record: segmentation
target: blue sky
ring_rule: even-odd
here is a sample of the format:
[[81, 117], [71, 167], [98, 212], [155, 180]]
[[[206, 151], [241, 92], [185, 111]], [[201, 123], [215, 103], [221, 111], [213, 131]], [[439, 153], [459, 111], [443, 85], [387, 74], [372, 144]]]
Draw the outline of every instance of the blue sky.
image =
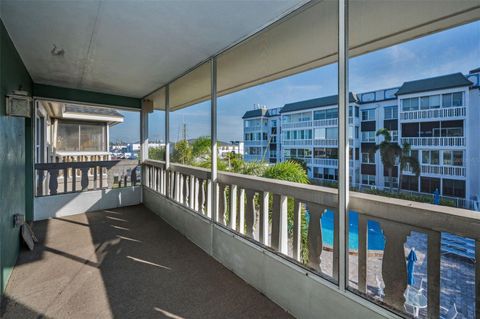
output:
[[[357, 93], [398, 86], [407, 81], [458, 72], [466, 73], [470, 70], [480, 66], [480, 20], [472, 23], [417, 39], [350, 59], [349, 85], [351, 91]], [[242, 115], [256, 104], [265, 105], [270, 108], [282, 106], [286, 103], [337, 94], [337, 65], [333, 64], [240, 91], [218, 99], [218, 138], [223, 141], [242, 140]], [[210, 102], [205, 102], [171, 113], [171, 140], [175, 141], [180, 137], [183, 123], [187, 125], [187, 139], [210, 134]], [[123, 112], [126, 116], [125, 123], [112, 128], [111, 133], [111, 141], [122, 140], [131, 142], [139, 139], [138, 114], [126, 114], [131, 112]], [[149, 117], [149, 134], [151, 139], [164, 139], [164, 119], [163, 112], [157, 111]]]

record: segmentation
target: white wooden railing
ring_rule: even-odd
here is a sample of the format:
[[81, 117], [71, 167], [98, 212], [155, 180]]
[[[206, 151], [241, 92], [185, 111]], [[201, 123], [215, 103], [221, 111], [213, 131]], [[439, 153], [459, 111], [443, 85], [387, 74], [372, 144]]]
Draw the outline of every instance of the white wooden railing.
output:
[[324, 159], [314, 158], [313, 160], [313, 164], [316, 165], [325, 166], [329, 166], [337, 168], [338, 166], [338, 159]]
[[39, 163], [35, 164], [35, 177], [36, 183], [35, 192], [35, 196], [46, 196], [67, 193], [102, 189], [118, 187], [133, 186], [140, 184], [140, 175], [137, 171], [140, 163], [136, 160], [110, 160], [108, 161], [70, 162], [52, 163]]
[[400, 113], [400, 120], [409, 120], [430, 119], [445, 118], [449, 118], [466, 117], [466, 107], [454, 107], [452, 108], [444, 108], [425, 110], [409, 111]]
[[303, 128], [306, 127], [311, 127], [312, 125], [312, 121], [301, 121], [301, 122], [283, 123], [282, 124], [282, 129]]
[[[298, 264], [302, 263], [301, 252], [305, 247], [308, 251], [308, 262], [304, 265], [323, 276], [330, 276], [334, 280], [338, 278], [339, 238], [338, 194], [336, 189], [295, 183], [225, 172], [218, 172], [218, 186], [217, 190], [218, 206], [215, 217], [210, 201], [212, 190], [210, 170], [173, 164], [167, 172], [164, 162], [145, 161], [143, 166], [144, 170], [144, 186], [163, 195], [220, 224], [267, 247]], [[427, 252], [428, 267], [426, 276], [427, 282], [428, 318], [439, 318], [440, 308], [441, 237], [443, 232], [474, 239], [477, 257], [480, 253], [480, 214], [465, 210], [361, 193], [351, 191], [349, 202], [349, 210], [359, 214], [358, 229], [358, 250], [354, 252], [358, 257], [357, 268], [353, 270], [358, 274], [358, 288], [348, 288], [367, 297], [367, 285], [368, 221], [374, 221], [380, 224], [385, 240], [381, 271], [385, 287], [382, 304], [398, 312], [403, 312], [405, 300], [403, 294], [407, 286], [407, 273], [404, 245], [408, 236], [414, 231], [423, 233], [428, 237]], [[327, 210], [334, 213], [333, 265], [331, 274], [323, 274], [321, 265], [324, 248], [322, 237], [321, 217]], [[480, 306], [480, 262], [475, 264], [475, 284], [477, 296], [474, 298], [478, 316]], [[306, 247], [302, 245], [302, 219], [307, 210], [309, 214]], [[289, 234], [288, 200], [293, 200], [293, 223]]]
[[434, 146], [444, 146], [457, 147], [461, 147], [465, 146], [465, 137], [407, 137], [405, 138], [401, 138], [401, 144], [409, 143], [412, 146], [427, 146], [425, 147]]
[[446, 175], [451, 176], [466, 177], [466, 171], [465, 167], [459, 166], [455, 166], [435, 165], [421, 165], [421, 174], [424, 175], [442, 175], [442, 176]]
[[308, 146], [312, 145], [312, 140], [310, 139], [306, 139], [304, 140], [283, 140], [282, 143], [283, 145], [288, 146]]

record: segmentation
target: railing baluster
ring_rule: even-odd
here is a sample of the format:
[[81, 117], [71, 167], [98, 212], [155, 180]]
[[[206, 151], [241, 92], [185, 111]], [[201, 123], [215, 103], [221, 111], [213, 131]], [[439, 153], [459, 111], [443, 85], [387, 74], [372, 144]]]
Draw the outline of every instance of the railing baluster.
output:
[[245, 232], [245, 190], [241, 188], [239, 188], [238, 202], [239, 222], [239, 227], [238, 231], [242, 234], [246, 233]]
[[199, 178], [197, 180], [197, 188], [198, 194], [197, 192], [198, 198], [198, 203], [196, 207], [196, 210], [201, 214], [205, 213], [204, 212], [204, 186], [203, 184], [204, 180]]
[[279, 207], [280, 207], [279, 216], [279, 252], [284, 253], [282, 254], [288, 255], [288, 197], [283, 195], [280, 196], [280, 200]]
[[441, 233], [437, 232], [428, 232], [428, 244], [427, 261], [428, 265], [427, 272], [427, 281], [428, 285], [427, 289], [428, 293], [428, 318], [440, 318], [440, 266], [441, 260]]
[[206, 213], [208, 218], [211, 218], [212, 216], [213, 205], [212, 202], [212, 183], [211, 179], [206, 181], [207, 185], [207, 209]]
[[368, 219], [363, 214], [359, 214], [358, 219], [358, 288], [360, 292], [367, 293], [367, 286], [366, 282], [367, 278], [367, 264], [368, 242]]
[[259, 239], [262, 244], [267, 245], [269, 244], [269, 193], [267, 192], [263, 192], [259, 194], [260, 196], [260, 206], [259, 229]]
[[185, 176], [183, 174], [179, 174], [179, 202], [182, 204], [184, 204], [184, 197], [185, 199], [184, 188]]
[[294, 205], [294, 215], [293, 236], [293, 240], [292, 244], [293, 252], [293, 256], [296, 260], [300, 261], [301, 259], [301, 227], [302, 211], [302, 207], [301, 203], [297, 200], [295, 200]]
[[246, 192], [246, 206], [245, 213], [246, 235], [252, 238], [253, 238], [254, 227], [255, 215], [255, 191], [253, 190], [248, 189], [244, 192]]
[[404, 244], [408, 235], [410, 232], [408, 228], [401, 224], [384, 220], [380, 221], [385, 240], [384, 254], [382, 264], [382, 274], [385, 286], [384, 292], [385, 292], [384, 302], [393, 307], [401, 311], [403, 310], [404, 302], [405, 302], [403, 294], [407, 286], [407, 273], [404, 248]]
[[218, 211], [218, 222], [224, 225], [225, 225], [225, 216], [226, 200], [226, 196], [225, 191], [226, 187], [224, 184], [220, 184], [219, 182], [218, 186], [219, 196], [217, 196], [219, 204]]
[[192, 175], [190, 175], [189, 180], [190, 184], [189, 197], [189, 207], [193, 210], [195, 210], [195, 200], [196, 196], [195, 195], [195, 177]]
[[231, 186], [230, 184], [230, 217], [229, 215], [230, 227], [234, 230], [236, 230], [237, 220], [237, 186], [232, 184]]
[[308, 249], [309, 257], [308, 266], [320, 272], [321, 255], [323, 247], [322, 237], [321, 222], [321, 218], [325, 210], [326, 209], [317, 204], [312, 203], [308, 203], [308, 208], [310, 216], [309, 220], [308, 231]]

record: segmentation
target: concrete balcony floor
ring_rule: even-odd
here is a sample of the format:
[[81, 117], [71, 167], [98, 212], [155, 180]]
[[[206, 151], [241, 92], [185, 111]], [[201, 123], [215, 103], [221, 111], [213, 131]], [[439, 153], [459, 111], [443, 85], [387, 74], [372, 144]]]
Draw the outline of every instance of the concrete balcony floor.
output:
[[228, 318], [291, 318], [286, 312], [212, 258], [142, 205], [138, 205], [54, 219], [35, 223], [34, 230], [40, 241], [33, 252], [23, 250], [8, 284], [2, 307], [2, 318]]

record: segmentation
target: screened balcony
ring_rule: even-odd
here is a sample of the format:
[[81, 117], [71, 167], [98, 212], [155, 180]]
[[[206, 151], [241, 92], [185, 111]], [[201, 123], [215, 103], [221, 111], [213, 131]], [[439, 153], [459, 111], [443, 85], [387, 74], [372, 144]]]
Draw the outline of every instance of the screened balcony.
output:
[[[480, 199], [480, 149], [474, 148], [480, 114], [480, 71], [462, 75], [465, 98], [459, 114], [456, 108], [428, 111], [431, 118], [461, 117], [463, 137], [410, 137], [402, 135], [400, 121], [425, 119], [427, 111], [397, 112], [398, 140], [418, 149], [464, 152], [465, 159], [462, 168], [427, 165], [399, 165], [408, 152], [399, 151], [391, 162], [382, 159], [381, 142], [391, 142], [382, 132], [385, 109], [398, 102], [395, 96], [377, 101], [356, 100], [358, 111], [369, 113], [369, 151], [368, 187], [360, 183], [362, 170], [352, 151], [359, 154], [363, 123], [348, 116], [354, 91], [374, 92], [378, 83], [390, 88], [427, 74], [420, 66], [399, 78], [382, 77], [374, 82], [372, 73], [421, 54], [420, 40], [427, 47], [446, 43], [430, 37], [457, 32], [448, 39], [465, 37], [465, 43], [475, 43], [466, 62], [436, 68], [427, 75], [480, 62], [480, 6], [477, 1], [330, 1], [136, 2], [23, 2], [7, 0], [0, 4], [2, 43], [2, 96], [0, 119], [1, 171], [3, 183], [1, 190], [1, 254], [2, 318], [94, 318], [228, 318], [480, 318]], [[280, 105], [296, 105], [323, 96], [336, 97], [337, 117], [282, 126]], [[313, 130], [326, 124], [337, 130], [333, 139], [283, 139], [283, 129]], [[313, 165], [335, 171], [329, 183], [316, 181]], [[24, 218], [39, 239], [29, 251], [20, 236], [28, 230]], [[314, 146], [335, 149], [335, 159], [314, 158]], [[12, 114], [12, 98], [28, 102], [29, 114]], [[427, 175], [440, 179], [431, 192], [422, 192], [421, 176]], [[256, 126], [245, 126], [241, 116], [246, 112], [263, 118]], [[285, 149], [299, 148], [303, 157], [285, 157]], [[260, 142], [243, 137], [253, 132], [262, 133]], [[278, 111], [267, 114], [263, 102]], [[127, 143], [113, 143], [120, 135]], [[261, 149], [251, 155], [248, 146]], [[275, 126], [275, 140], [268, 132]], [[395, 69], [404, 70], [410, 60]], [[376, 56], [384, 51], [388, 60]]]

